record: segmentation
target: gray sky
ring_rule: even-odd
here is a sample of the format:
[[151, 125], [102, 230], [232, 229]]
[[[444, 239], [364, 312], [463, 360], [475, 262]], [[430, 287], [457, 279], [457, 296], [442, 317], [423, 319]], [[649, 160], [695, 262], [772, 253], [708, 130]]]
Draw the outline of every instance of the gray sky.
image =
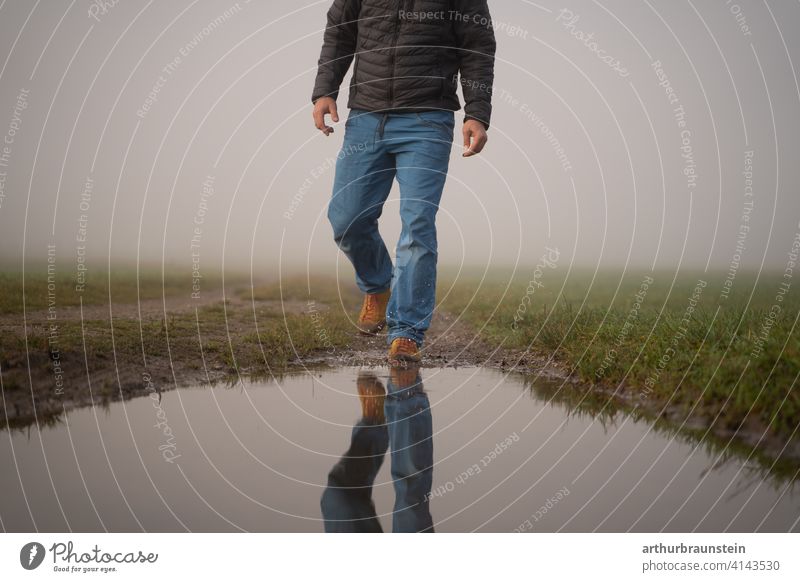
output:
[[[646, 0], [561, 3], [491, 0], [498, 44], [494, 114], [488, 147], [480, 157], [462, 160], [458, 140], [454, 147], [450, 175], [439, 216], [441, 264], [535, 265], [549, 244], [577, 265], [727, 268], [740, 245], [743, 267], [784, 268], [799, 222], [800, 93], [792, 63], [800, 66], [800, 4], [793, 2]], [[311, 124], [309, 99], [329, 0], [307, 3], [285, 0], [265, 2], [190, 1], [152, 2], [121, 0], [104, 11], [88, 0], [39, 2], [6, 0], [0, 13], [0, 134], [0, 262], [45, 261], [48, 244], [54, 244], [58, 267], [74, 272], [83, 252], [91, 269], [126, 259], [191, 266], [193, 248], [204, 271], [253, 263], [259, 274], [305, 270], [306, 263], [332, 265], [339, 259], [325, 215], [344, 124], [327, 140]], [[399, 230], [395, 186], [380, 226], [391, 248]], [[752, 168], [752, 196], [745, 195], [748, 166]], [[346, 87], [338, 103], [346, 115]]]

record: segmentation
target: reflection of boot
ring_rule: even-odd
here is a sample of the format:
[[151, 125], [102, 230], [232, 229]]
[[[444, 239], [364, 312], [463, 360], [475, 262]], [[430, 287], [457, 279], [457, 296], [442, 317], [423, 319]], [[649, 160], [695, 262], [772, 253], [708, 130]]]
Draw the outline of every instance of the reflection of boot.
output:
[[361, 405], [362, 415], [364, 419], [377, 424], [385, 424], [384, 404], [386, 393], [385, 389], [383, 385], [374, 373], [370, 372], [360, 372], [357, 379], [357, 388]]
[[406, 363], [406, 365], [400, 366], [392, 366], [390, 369], [390, 381], [394, 390], [401, 390], [411, 388], [420, 383], [419, 374], [420, 367], [419, 364], [410, 363]]

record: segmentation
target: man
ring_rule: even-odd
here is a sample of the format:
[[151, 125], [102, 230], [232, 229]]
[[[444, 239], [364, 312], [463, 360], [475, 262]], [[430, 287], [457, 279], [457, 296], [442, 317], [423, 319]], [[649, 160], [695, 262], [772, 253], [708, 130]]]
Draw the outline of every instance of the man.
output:
[[[435, 306], [437, 247], [435, 220], [448, 169], [454, 129], [454, 112], [460, 109], [457, 91], [460, 76], [466, 111], [462, 130], [465, 158], [480, 153], [487, 141], [494, 70], [495, 39], [486, 0], [335, 0], [329, 11], [313, 97], [315, 126], [328, 137], [334, 129], [326, 124], [326, 114], [338, 123], [337, 99], [339, 88], [350, 65], [354, 61], [344, 142], [337, 163], [333, 194], [328, 211], [336, 243], [354, 265], [358, 287], [366, 294], [357, 325], [364, 334], [375, 334], [388, 324], [389, 361], [420, 361], [420, 349]], [[400, 185], [400, 214], [402, 225], [394, 266], [378, 229], [378, 221], [395, 177]]]

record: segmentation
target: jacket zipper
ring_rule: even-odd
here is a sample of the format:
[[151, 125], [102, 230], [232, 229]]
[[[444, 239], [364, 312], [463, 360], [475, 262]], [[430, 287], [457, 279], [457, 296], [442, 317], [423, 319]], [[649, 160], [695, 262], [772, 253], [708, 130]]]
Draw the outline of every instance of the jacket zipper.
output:
[[401, 6], [404, 10], [408, 0], [398, 0], [394, 18], [394, 29], [390, 55], [391, 59], [391, 75], [389, 87], [389, 106], [390, 108], [394, 106], [394, 86], [395, 78], [396, 56], [397, 44], [399, 35], [400, 21], [399, 11], [400, 11]]

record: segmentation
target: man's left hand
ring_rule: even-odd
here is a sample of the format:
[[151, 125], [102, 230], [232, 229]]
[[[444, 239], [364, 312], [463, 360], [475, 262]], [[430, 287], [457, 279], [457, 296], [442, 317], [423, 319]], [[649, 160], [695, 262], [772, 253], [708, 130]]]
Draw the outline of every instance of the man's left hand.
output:
[[466, 121], [463, 125], [462, 131], [464, 140], [464, 150], [463, 157], [471, 157], [481, 152], [488, 141], [488, 136], [484, 125], [479, 121], [472, 119]]

